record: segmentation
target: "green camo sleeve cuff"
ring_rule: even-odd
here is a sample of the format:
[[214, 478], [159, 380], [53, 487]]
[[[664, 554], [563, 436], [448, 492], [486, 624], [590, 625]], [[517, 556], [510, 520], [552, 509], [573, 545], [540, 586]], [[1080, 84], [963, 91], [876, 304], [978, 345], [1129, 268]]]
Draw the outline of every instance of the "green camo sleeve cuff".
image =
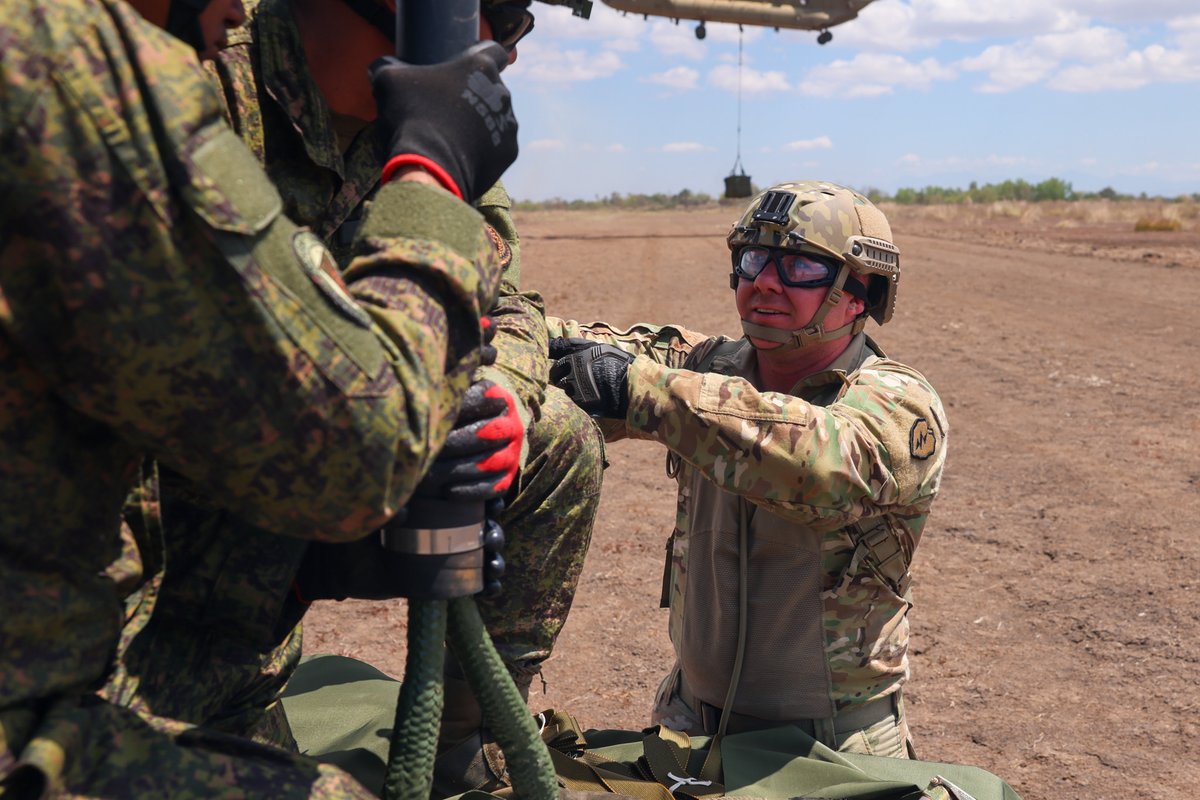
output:
[[467, 261], [472, 261], [479, 256], [483, 234], [483, 218], [477, 211], [442, 189], [411, 181], [394, 181], [381, 187], [364, 222], [361, 235], [366, 237], [419, 239], [438, 242], [448, 247]]

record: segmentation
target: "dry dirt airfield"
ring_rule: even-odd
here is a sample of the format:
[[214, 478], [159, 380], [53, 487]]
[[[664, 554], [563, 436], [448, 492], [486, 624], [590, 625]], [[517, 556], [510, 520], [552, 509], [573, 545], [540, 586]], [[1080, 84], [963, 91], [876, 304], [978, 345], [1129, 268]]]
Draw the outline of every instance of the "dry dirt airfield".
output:
[[[903, 257], [898, 312], [887, 328], [868, 328], [889, 354], [923, 371], [944, 397], [951, 427], [946, 477], [915, 560], [910, 719], [921, 758], [975, 764], [1001, 775], [1028, 800], [1088, 798], [1191, 798], [1200, 755], [1200, 384], [1195, 328], [1200, 317], [1200, 227], [1195, 205], [1095, 204], [904, 209], [886, 206]], [[657, 608], [664, 542], [673, 522], [674, 485], [663, 474], [663, 449], [645, 441], [611, 444], [602, 505], [576, 605], [530, 706], [569, 709], [586, 727], [642, 728], [659, 679], [671, 663], [665, 611]], [[542, 292], [549, 314], [583, 320], [675, 322], [709, 333], [736, 334], [724, 237], [737, 206], [684, 211], [535, 211], [515, 215], [523, 242], [523, 286]], [[306, 618], [306, 652], [336, 652], [363, 658], [398, 676], [403, 672], [404, 603], [320, 603]], [[1134, 233], [1134, 220], [1147, 215], [1181, 219], [1177, 232]]]

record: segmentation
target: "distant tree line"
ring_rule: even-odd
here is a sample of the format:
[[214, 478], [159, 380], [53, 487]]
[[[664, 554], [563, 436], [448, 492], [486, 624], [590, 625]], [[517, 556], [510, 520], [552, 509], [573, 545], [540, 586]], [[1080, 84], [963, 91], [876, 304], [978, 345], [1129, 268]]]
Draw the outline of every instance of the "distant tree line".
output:
[[[980, 185], [973, 181], [966, 189], [934, 186], [927, 186], [921, 189], [905, 188], [898, 190], [892, 197], [878, 190], [871, 189], [864, 193], [875, 202], [887, 201], [908, 205], [934, 205], [1012, 201], [1030, 202], [1100, 200], [1125, 201], [1171, 198], [1152, 198], [1144, 192], [1138, 195], [1120, 193], [1111, 187], [1092, 192], [1074, 190], [1071, 183], [1058, 178], [1049, 178], [1036, 184], [1020, 179]], [[1195, 201], [1200, 200], [1200, 192], [1173, 198], [1180, 201], [1188, 200]]]
[[550, 209], [593, 210], [605, 209], [650, 210], [713, 205], [718, 202], [717, 198], [705, 193], [694, 192], [688, 189], [684, 189], [674, 194], [659, 193], [649, 194], [622, 194], [615, 191], [606, 197], [589, 200], [566, 200], [558, 198], [542, 201], [514, 201], [514, 207], [519, 210]]
[[[1071, 183], [1058, 178], [1050, 178], [1036, 184], [1020, 179], [980, 185], [973, 181], [966, 189], [934, 186], [927, 186], [921, 189], [901, 188], [893, 196], [874, 188], [865, 189], [863, 193], [874, 202], [890, 202], [907, 205], [984, 204], [1005, 201], [1031, 202], [1101, 200], [1121, 201], [1144, 200], [1185, 201], [1200, 202], [1200, 192], [1173, 198], [1152, 197], [1143, 192], [1138, 195], [1118, 193], [1112, 186], [1093, 192], [1075, 190]], [[519, 210], [548, 209], [595, 210], [604, 209], [649, 210], [681, 208], [712, 205], [722, 202], [743, 202], [742, 200], [726, 201], [705, 193], [684, 189], [676, 193], [626, 194], [615, 192], [604, 198], [567, 200], [559, 198], [542, 201], [515, 201], [515, 208]], [[753, 193], [762, 190], [755, 185]]]

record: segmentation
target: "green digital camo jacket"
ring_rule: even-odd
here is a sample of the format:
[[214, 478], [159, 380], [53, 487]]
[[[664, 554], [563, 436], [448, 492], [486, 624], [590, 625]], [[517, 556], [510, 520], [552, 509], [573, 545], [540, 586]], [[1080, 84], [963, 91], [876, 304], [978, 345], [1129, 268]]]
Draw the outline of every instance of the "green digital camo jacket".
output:
[[[347, 264], [348, 244], [361, 220], [362, 204], [373, 196], [386, 155], [376, 125], [333, 115], [312, 77], [289, 0], [262, 0], [246, 4], [249, 19], [242, 28], [229, 32], [229, 44], [208, 67], [216, 73], [231, 124], [254, 151], [284, 199], [286, 214], [297, 223], [307, 225], [328, 243], [340, 265]], [[543, 401], [548, 372], [546, 331], [542, 299], [536, 292], [520, 292], [520, 244], [509, 211], [512, 201], [499, 183], [477, 202], [504, 265], [499, 301], [490, 313], [497, 325], [497, 364], [480, 370], [478, 375], [507, 387], [518, 400], [518, 411], [527, 427]]]
[[348, 541], [373, 531], [403, 504], [443, 441], [477, 362], [479, 320], [499, 284], [499, 267], [479, 214], [437, 188], [397, 183], [382, 189], [364, 225], [361, 253], [341, 278], [320, 242], [281, 215], [281, 202], [249, 151], [225, 124], [217, 97], [190, 50], [116, 0], [0, 0], [0, 499], [0, 779], [20, 756], [55, 772], [73, 743], [96, 732], [55, 724], [43, 716], [53, 700], [91, 693], [108, 669], [123, 618], [118, 588], [105, 569], [118, 559], [120, 510], [145, 454], [152, 454], [259, 526], [296, 536]]
[[[222, 508], [221, 497], [207, 497], [169, 470], [160, 470], [161, 482], [142, 485], [127, 507], [128, 532], [138, 543], [116, 569], [139, 589], [130, 595], [120, 651], [103, 694], [138, 711], [189, 720], [217, 729], [286, 746], [292, 744], [277, 701], [298, 660], [302, 643], [298, 621], [305, 610], [290, 589], [304, 544], [267, 535]], [[324, 239], [342, 267], [351, 265], [353, 236], [362, 226], [364, 206], [375, 196], [385, 155], [375, 124], [333, 115], [312, 77], [288, 0], [247, 3], [248, 22], [229, 34], [229, 44], [209, 67], [230, 123], [258, 158], [282, 196], [286, 214]], [[546, 337], [540, 297], [519, 293], [519, 248], [503, 188], [498, 185], [479, 202], [487, 234], [504, 269], [499, 301], [490, 314], [497, 323], [498, 365], [480, 368], [477, 373], [507, 387], [519, 399], [518, 410], [527, 426], [542, 408], [546, 374]], [[526, 534], [525, 546], [540, 549], [543, 539]]]
[[[748, 341], [706, 336], [682, 328], [638, 325], [622, 331], [600, 322], [585, 326], [550, 318], [551, 335], [578, 336], [614, 344], [638, 356], [628, 368], [630, 404], [626, 421], [607, 424], [608, 437], [652, 439], [668, 447], [679, 490], [677, 525], [670, 544], [670, 576], [663, 593], [671, 608], [670, 631], [685, 682], [693, 695], [719, 708], [725, 704], [738, 637], [738, 526], [748, 524], [749, 604], [747, 648], [734, 711], [765, 719], [829, 718], [840, 708], [881, 698], [895, 691], [908, 676], [908, 567], [939, 487], [946, 451], [946, 418], [938, 395], [919, 372], [884, 357], [866, 335], [858, 334], [829, 369], [800, 381], [788, 394], [756, 390], [756, 357]], [[873, 553], [858, 544], [874, 535], [881, 541]], [[883, 565], [877, 557], [895, 552], [897, 560]]]

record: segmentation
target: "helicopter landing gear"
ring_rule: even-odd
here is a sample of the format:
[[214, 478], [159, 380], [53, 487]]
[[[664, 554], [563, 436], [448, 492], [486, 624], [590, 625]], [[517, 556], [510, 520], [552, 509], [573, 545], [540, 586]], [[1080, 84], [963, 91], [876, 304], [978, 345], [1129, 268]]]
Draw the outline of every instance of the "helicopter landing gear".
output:
[[816, 41], [820, 45], [824, 45], [831, 41], [834, 35], [827, 29], [821, 32], [818, 36]]
[[705, 23], [702, 20], [695, 29], [695, 35], [698, 40], [704, 40], [707, 34]]

